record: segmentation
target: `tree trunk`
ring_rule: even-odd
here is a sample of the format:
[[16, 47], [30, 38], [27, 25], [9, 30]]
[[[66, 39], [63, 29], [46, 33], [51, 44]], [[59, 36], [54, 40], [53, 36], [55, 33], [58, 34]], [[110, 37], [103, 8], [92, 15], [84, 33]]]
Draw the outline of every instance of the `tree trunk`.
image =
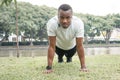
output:
[[21, 56], [19, 54], [19, 48], [18, 35], [18, 30], [19, 32], [18, 27], [18, 12], [17, 3], [15, 4], [16, 12], [16, 30], [17, 40], [16, 38], [17, 46], [17, 57]]

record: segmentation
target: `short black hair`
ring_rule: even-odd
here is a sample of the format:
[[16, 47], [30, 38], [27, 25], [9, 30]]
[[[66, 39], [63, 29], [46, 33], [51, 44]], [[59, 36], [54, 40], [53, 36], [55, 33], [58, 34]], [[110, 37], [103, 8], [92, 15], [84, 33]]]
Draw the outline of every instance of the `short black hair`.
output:
[[60, 5], [60, 7], [58, 8], [58, 12], [60, 10], [66, 11], [69, 10], [73, 11], [71, 6], [68, 4], [64, 4]]

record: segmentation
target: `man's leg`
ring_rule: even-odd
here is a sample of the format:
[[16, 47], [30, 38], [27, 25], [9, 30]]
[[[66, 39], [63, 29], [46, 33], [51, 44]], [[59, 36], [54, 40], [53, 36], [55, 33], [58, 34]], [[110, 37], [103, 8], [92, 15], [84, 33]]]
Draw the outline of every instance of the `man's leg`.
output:
[[59, 63], [63, 62], [63, 57], [65, 53], [64, 54], [64, 50], [61, 49], [56, 46], [56, 53], [58, 56], [58, 61]]
[[67, 62], [72, 62], [72, 58], [74, 54], [75, 56], [76, 50], [76, 45], [75, 47], [67, 51], [67, 53], [65, 53], [65, 55], [67, 58]]

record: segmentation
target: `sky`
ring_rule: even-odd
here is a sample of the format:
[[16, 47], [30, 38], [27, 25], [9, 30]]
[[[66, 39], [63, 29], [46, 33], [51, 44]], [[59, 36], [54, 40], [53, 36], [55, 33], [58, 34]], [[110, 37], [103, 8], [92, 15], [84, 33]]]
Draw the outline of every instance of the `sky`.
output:
[[58, 8], [61, 4], [66, 3], [70, 5], [71, 5], [71, 8], [72, 6], [74, 12], [76, 13], [91, 14], [100, 16], [104, 16], [108, 14], [113, 14], [113, 13], [117, 14], [115, 13], [120, 13], [120, 0], [18, 0], [16, 1], [28, 2], [34, 5], [40, 5], [38, 6], [45, 5], [49, 7], [51, 7]]

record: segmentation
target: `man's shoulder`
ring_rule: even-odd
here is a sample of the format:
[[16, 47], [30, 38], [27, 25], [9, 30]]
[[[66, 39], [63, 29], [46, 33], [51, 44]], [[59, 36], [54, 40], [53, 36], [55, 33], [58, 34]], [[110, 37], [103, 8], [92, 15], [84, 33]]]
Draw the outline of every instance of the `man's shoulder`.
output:
[[73, 24], [83, 24], [83, 22], [79, 17], [75, 16], [74, 15], [72, 20]]
[[47, 27], [52, 28], [54, 28], [58, 26], [58, 21], [57, 16], [52, 17], [49, 21], [48, 19], [47, 26]]
[[75, 16], [73, 16], [73, 21], [82, 21], [79, 17]]

